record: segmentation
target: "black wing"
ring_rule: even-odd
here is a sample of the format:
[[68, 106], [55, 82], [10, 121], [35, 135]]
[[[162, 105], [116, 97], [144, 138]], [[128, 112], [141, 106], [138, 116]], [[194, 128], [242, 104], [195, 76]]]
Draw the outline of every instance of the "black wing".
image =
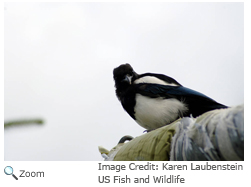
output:
[[201, 93], [185, 87], [181, 86], [169, 86], [165, 85], [153, 84], [139, 83], [141, 84], [136, 85], [136, 92], [142, 95], [154, 98], [163, 97], [161, 98], [167, 99], [174, 98], [179, 100], [187, 105], [189, 109], [189, 113], [193, 115], [193, 117], [195, 117], [204, 113], [211, 110], [223, 108], [227, 108], [228, 107], [219, 103], [218, 103], [212, 99], [205, 95]]

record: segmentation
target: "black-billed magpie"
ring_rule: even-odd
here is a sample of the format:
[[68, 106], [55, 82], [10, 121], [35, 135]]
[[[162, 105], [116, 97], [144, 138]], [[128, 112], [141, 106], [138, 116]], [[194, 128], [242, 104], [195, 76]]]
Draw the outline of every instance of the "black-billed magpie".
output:
[[203, 94], [188, 88], [184, 87], [174, 79], [166, 75], [153, 73], [137, 74], [133, 69], [130, 64], [123, 64], [113, 70], [113, 77], [115, 82], [116, 94], [123, 107], [132, 118], [141, 126], [149, 131], [169, 124], [181, 117], [191, 116], [196, 117], [208, 111], [216, 109], [227, 108], [227, 106], [220, 104]]

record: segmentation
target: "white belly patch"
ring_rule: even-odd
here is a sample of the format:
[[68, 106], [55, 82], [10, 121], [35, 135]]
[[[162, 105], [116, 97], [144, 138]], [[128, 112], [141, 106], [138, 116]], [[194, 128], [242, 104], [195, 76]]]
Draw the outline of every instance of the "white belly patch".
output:
[[136, 120], [139, 125], [149, 130], [152, 130], [161, 127], [170, 123], [177, 119], [179, 115], [187, 111], [188, 110], [184, 103], [183, 103], [176, 99], [151, 98], [137, 94], [136, 95], [135, 115]]

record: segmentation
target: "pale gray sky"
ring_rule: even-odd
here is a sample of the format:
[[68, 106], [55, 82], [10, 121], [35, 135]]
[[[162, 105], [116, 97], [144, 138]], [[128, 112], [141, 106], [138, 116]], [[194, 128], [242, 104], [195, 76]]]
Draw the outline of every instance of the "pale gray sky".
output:
[[5, 57], [4, 94], [4, 120], [35, 117], [42, 117], [46, 123], [42, 126], [26, 126], [9, 128], [5, 130], [5, 160], [102, 160], [98, 150], [99, 144], [111, 150], [123, 135], [140, 136], [144, 129], [137, 125], [123, 109], [116, 97], [112, 73], [113, 69], [123, 63], [130, 63], [137, 73], [154, 72], [169, 75], [185, 86], [203, 93], [223, 104], [231, 106], [244, 103], [244, 26], [243, 3], [5, 3], [4, 24], [4, 53]]

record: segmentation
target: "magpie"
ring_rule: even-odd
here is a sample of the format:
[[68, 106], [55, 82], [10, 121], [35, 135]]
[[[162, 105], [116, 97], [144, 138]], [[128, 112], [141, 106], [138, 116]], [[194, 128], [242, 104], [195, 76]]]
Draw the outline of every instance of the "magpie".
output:
[[171, 123], [179, 118], [192, 116], [196, 117], [208, 111], [216, 109], [229, 108], [225, 105], [221, 104], [201, 93], [188, 88], [184, 87], [174, 79], [168, 76], [162, 74], [152, 73], [137, 74], [133, 69], [130, 64], [123, 64], [113, 69], [113, 77], [115, 82], [116, 94], [124, 109], [138, 124], [149, 131], [153, 130]]

